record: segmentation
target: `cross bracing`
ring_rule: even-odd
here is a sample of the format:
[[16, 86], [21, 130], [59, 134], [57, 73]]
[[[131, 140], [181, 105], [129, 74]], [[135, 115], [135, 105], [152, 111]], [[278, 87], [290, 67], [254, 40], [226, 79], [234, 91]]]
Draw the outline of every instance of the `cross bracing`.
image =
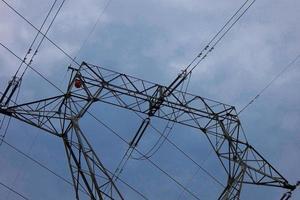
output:
[[[79, 127], [79, 120], [95, 102], [110, 104], [135, 112], [141, 113], [148, 117], [154, 117], [184, 125], [196, 129], [207, 138], [217, 156], [227, 175], [227, 185], [218, 199], [239, 199], [242, 184], [250, 184], [281, 187], [294, 191], [295, 186], [290, 184], [253, 146], [251, 146], [243, 135], [240, 121], [234, 107], [229, 105], [177, 90], [168, 93], [169, 87], [160, 85], [83, 62], [79, 68], [70, 67], [71, 71], [70, 80], [65, 94], [17, 105], [8, 106], [2, 106], [0, 110], [2, 114], [8, 115], [62, 138], [64, 143], [77, 199], [80, 199], [79, 189], [86, 191], [94, 199], [123, 199], [122, 195], [115, 184], [112, 175], [103, 165]], [[109, 185], [109, 190], [103, 189]], [[75, 84], [80, 80], [80, 85]], [[138, 135], [140, 140], [143, 135]]]
[[[246, 0], [242, 5], [184, 70], [167, 87], [83, 62], [81, 65], [46, 35], [65, 1], [61, 1], [60, 6], [56, 6], [56, 13], [48, 27], [46, 33], [42, 31], [43, 24], [39, 30], [19, 12], [8, 3], [2, 0], [7, 6], [37, 31], [37, 36], [41, 34], [42, 38], [33, 54], [31, 54], [33, 42], [23, 60], [6, 46], [0, 43], [8, 51], [21, 61], [20, 67], [25, 64], [23, 73], [19, 74], [19, 68], [6, 89], [0, 100], [0, 113], [9, 116], [8, 127], [11, 117], [18, 119], [30, 125], [37, 127], [62, 139], [68, 159], [76, 199], [124, 199], [124, 194], [120, 191], [116, 181], [121, 180], [119, 171], [112, 172], [106, 168], [80, 128], [80, 119], [87, 113], [92, 114], [88, 111], [95, 102], [104, 103], [134, 112], [143, 120], [130, 142], [125, 141], [129, 147], [124, 156], [124, 163], [120, 162], [120, 167], [124, 168], [127, 162], [131, 157], [132, 152], [140, 153], [137, 148], [146, 130], [151, 124], [152, 118], [162, 119], [168, 123], [177, 123], [194, 129], [206, 137], [227, 175], [227, 183], [218, 199], [239, 199], [243, 184], [251, 184], [285, 188], [289, 190], [281, 199], [288, 199], [291, 195], [291, 191], [295, 189], [297, 185], [292, 185], [252, 146], [248, 142], [245, 136], [238, 116], [241, 111], [237, 113], [235, 107], [185, 92], [179, 89], [192, 72], [207, 56], [255, 2], [255, 0]], [[67, 89], [65, 93], [31, 66], [35, 56], [43, 40], [47, 40], [58, 49], [74, 63], [81, 67], [69, 67], [72, 71]], [[19, 92], [23, 76], [27, 69], [31, 69], [53, 86], [57, 88], [63, 94], [26, 103], [16, 103], [12, 99]], [[195, 199], [200, 199], [185, 187], [165, 172], [168, 176]], [[49, 12], [50, 14], [58, 1], [54, 1], [53, 5]], [[30, 62], [26, 61], [28, 55], [32, 55]], [[152, 162], [146, 155], [141, 155], [149, 161]], [[17, 194], [12, 188], [6, 187]], [[165, 126], [171, 130], [172, 126]], [[142, 194], [143, 199], [148, 199]]]

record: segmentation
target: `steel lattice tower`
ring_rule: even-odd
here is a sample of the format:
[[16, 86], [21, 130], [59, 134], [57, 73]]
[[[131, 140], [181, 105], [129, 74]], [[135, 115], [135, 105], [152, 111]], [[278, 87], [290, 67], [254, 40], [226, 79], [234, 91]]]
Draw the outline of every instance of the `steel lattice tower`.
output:
[[84, 190], [92, 200], [113, 199], [125, 199], [114, 182], [113, 173], [105, 167], [80, 128], [80, 120], [86, 113], [93, 103], [100, 102], [147, 115], [130, 143], [130, 148], [135, 148], [139, 142], [153, 117], [181, 124], [196, 129], [206, 137], [217, 156], [227, 175], [227, 184], [224, 190], [217, 199], [228, 200], [235, 200], [240, 199], [240, 195], [243, 184], [251, 184], [285, 188], [291, 191], [297, 187], [291, 184], [242, 136], [241, 124], [234, 106], [229, 105], [177, 90], [178, 86], [186, 79], [189, 72], [184, 69], [169, 86], [163, 86], [83, 62], [79, 68], [70, 67], [71, 71], [70, 79], [67, 89], [64, 94], [17, 105], [12, 103], [10, 99], [14, 92], [15, 83], [8, 87], [1, 99], [0, 113], [15, 118], [45, 131], [62, 139], [68, 159], [69, 168], [72, 176], [76, 199], [80, 200], [88, 198], [85, 194], [79, 192]]

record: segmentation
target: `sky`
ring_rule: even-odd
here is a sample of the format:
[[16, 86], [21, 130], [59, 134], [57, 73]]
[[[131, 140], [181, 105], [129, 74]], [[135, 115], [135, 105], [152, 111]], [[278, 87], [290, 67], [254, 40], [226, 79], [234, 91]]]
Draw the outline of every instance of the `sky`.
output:
[[[193, 59], [243, 2], [238, 0], [151, 0], [147, 1], [135, 0], [120, 1], [114, 0], [66, 0], [47, 36], [79, 62], [84, 61], [164, 85], [168, 85], [187, 64]], [[300, 53], [300, 26], [300, 2], [296, 0], [257, 0], [249, 10], [200, 65], [193, 71], [188, 91], [199, 96], [206, 97], [235, 106], [238, 111], [246, 104]], [[250, 106], [240, 116], [241, 121], [249, 142], [253, 146], [292, 184], [300, 179], [300, 135], [297, 126], [300, 122], [300, 78], [299, 59]], [[73, 188], [48, 172], [10, 149], [7, 145], [3, 144], [0, 148], [0, 180], [32, 200], [74, 199]], [[6, 136], [7, 141], [46, 165], [54, 171], [70, 180], [66, 157], [61, 140], [42, 131], [20, 122], [13, 120]], [[222, 188], [190, 161], [166, 142], [152, 159], [201, 199], [216, 199]], [[150, 199], [194, 199], [186, 193], [167, 177], [145, 161], [130, 160], [121, 177], [144, 194]], [[169, 138], [173, 142], [223, 182], [226, 180], [224, 174], [204, 135], [196, 131], [176, 124]], [[0, 42], [6, 45], [20, 57], [24, 56], [37, 32], [0, 1]], [[81, 122], [81, 126], [103, 162], [108, 168], [113, 170], [127, 148], [120, 140], [90, 117], [86, 115]], [[33, 62], [32, 66], [65, 91], [69, 75], [67, 68], [72, 62], [46, 39], [42, 44]], [[91, 111], [129, 141], [137, 129], [141, 120], [131, 112], [100, 103], [92, 107]], [[58, 94], [57, 90], [30, 69], [24, 76], [18, 102], [22, 103]], [[44, 0], [6, 0], [36, 26], [40, 26], [53, 1]], [[1, 46], [0, 51], [0, 92], [4, 90], [20, 63], [20, 62]], [[279, 199], [285, 191], [279, 188], [272, 188], [244, 185], [240, 199]], [[149, 128], [140, 148], [144, 153], [156, 142], [157, 134]], [[22, 199], [0, 186], [0, 197], [7, 200]], [[124, 192], [126, 199], [142, 199], [120, 183], [119, 188]], [[161, 129], [167, 123], [154, 118], [153, 125]], [[293, 193], [292, 199], [300, 199], [299, 189]], [[93, 30], [98, 17], [98, 22]]]

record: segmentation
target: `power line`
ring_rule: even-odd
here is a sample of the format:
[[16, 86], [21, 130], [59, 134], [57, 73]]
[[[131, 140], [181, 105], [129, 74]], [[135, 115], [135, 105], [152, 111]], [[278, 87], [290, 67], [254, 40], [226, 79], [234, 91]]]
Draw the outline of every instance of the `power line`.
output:
[[[253, 0], [240, 15], [237, 19], [233, 20], [238, 14], [245, 6], [250, 0], [247, 0], [226, 23], [211, 40], [208, 44], [209, 44], [210, 44], [216, 39], [218, 35], [220, 35], [223, 30], [226, 30], [214, 44], [211, 48], [209, 45], [208, 45], [204, 48], [203, 49], [186, 68], [184, 71], [185, 71], [189, 68], [196, 62], [196, 63], [189, 72], [190, 74], [193, 69], [197, 67], [202, 60], [210, 53], [219, 42], [232, 28], [254, 3], [257, 0]], [[12, 10], [25, 21], [36, 30], [44, 36], [51, 43], [73, 62], [79, 66], [81, 65], [65, 51], [49, 38], [44, 34], [20, 13], [4, 0], [0, 0], [3, 2]], [[228, 27], [230, 28], [225, 29], [227, 26], [232, 21], [234, 22]], [[200, 58], [200, 59], [197, 63], [196, 60]], [[206, 51], [207, 51], [206, 54], [202, 54]]]
[[[134, 157], [132, 157], [132, 159], [137, 160], [145, 160], [152, 157], [158, 152], [165, 142], [169, 135], [170, 135], [175, 124], [175, 122], [172, 122], [168, 121], [164, 129], [161, 133], [162, 133], [159, 137], [157, 141], [155, 143], [145, 154], [146, 157], [143, 156], [138, 158]], [[170, 122], [172, 124], [169, 126]], [[166, 137], [163, 137], [164, 136]]]
[[[33, 67], [26, 63], [25, 64], [38, 75], [46, 81], [51, 85], [61, 92], [62, 93], [64, 92], [52, 82], [48, 79], [42, 74]], [[14, 56], [18, 59], [22, 61], [22, 59], [15, 53], [5, 45], [4, 44], [0, 42], [0, 45], [8, 51]]]
[[29, 66], [29, 64], [30, 66], [32, 62], [34, 57], [35, 57], [40, 47], [49, 31], [54, 22], [62, 8], [65, 2], [65, 0], [63, 0], [56, 12], [46, 31], [39, 43], [34, 53], [31, 58], [31, 60], [30, 60], [28, 65], [26, 65], [26, 67], [21, 76], [21, 80], [27, 70]]
[[106, 10], [109, 6], [112, 0], [108, 0], [106, 3], [106, 4], [103, 9], [100, 13], [96, 21], [91, 30], [86, 37], [83, 42], [74, 58], [75, 60], [76, 58], [80, 53], [80, 52], [86, 44], [91, 36], [92, 34], [95, 30], [97, 26], [104, 14]]
[[[230, 29], [239, 19], [241, 16], [230, 26], [230, 27], [221, 37], [218, 41], [217, 39], [217, 41], [213, 47], [220, 41], [223, 37]], [[170, 178], [178, 184], [179, 185], [181, 186], [179, 182], [177, 183], [176, 180], [174, 180], [172, 176], [168, 177]], [[243, 15], [247, 10], [254, 2], [253, 0], [252, 4], [241, 14]], [[195, 66], [191, 69], [193, 70], [196, 66]], [[137, 149], [136, 151], [139, 153], [140, 153]], [[152, 160], [148, 159], [146, 160], [150, 161]], [[170, 176], [168, 174], [165, 175]], [[205, 57], [207, 55], [206, 53]], [[167, 173], [164, 171], [163, 171], [163, 172]], [[143, 155], [142, 153], [141, 155]], [[28, 65], [27, 66], [28, 68]]]
[[[35, 36], [30, 46], [27, 51], [27, 52], [24, 57], [24, 60], [26, 60], [27, 55], [31, 52], [32, 48], [40, 33], [52, 11], [57, 1], [58, 0], [55, 0], [51, 6], [45, 18], [42, 23], [42, 24], [39, 29], [39, 30]], [[18, 73], [22, 66], [23, 62], [24, 61], [22, 61], [19, 66], [15, 74], [16, 77]]]
[[[207, 56], [215, 47], [224, 37], [240, 19], [256, 1], [257, 0], [246, 0], [239, 8], [230, 18], [214, 36], [209, 42], [200, 52], [185, 69], [184, 71], [190, 70], [187, 72], [190, 73], [207, 57]], [[221, 35], [220, 36], [220, 37], [217, 36]], [[245, 8], [244, 10], [242, 9]]]
[[59, 50], [68, 58], [74, 63], [79, 66], [81, 65], [73, 58], [64, 50], [52, 40], [47, 36], [43, 33], [34, 25], [19, 12], [8, 3], [4, 0], [0, 0], [4, 3], [14, 12], [20, 17], [33, 28], [37, 31], [42, 35], [52, 44]]
[[[180, 152], [187, 158], [191, 161], [200, 169], [210, 177], [218, 184], [224, 188], [225, 188], [224, 184], [220, 183], [222, 182], [220, 181], [204, 168], [190, 156], [186, 153], [172, 141], [167, 137], [163, 135], [162, 134], [158, 129], [151, 124], [150, 123], [150, 127], [156, 131], [154, 132], [156, 132], [164, 137], [166, 141], [174, 147]], [[138, 116], [140, 117], [139, 114]]]
[[5, 184], [1, 182], [0, 181], [0, 185], [1, 185], [10, 191], [14, 193], [20, 197], [26, 200], [29, 200], [29, 198], [18, 192]]
[[[149, 200], [145, 195], [130, 185], [123, 180], [119, 178], [118, 179], [118, 180], [127, 186], [139, 195], [144, 199], [147, 200]], [[112, 172], [106, 169], [112, 176], [113, 173]]]
[[[127, 186], [135, 192], [144, 199], [147, 200], [149, 200], [146, 196], [130, 185], [123, 180], [118, 178], [119, 181], [123, 183], [123, 184]], [[113, 174], [110, 170], [106, 169], [108, 172], [109, 173], [112, 175]], [[103, 178], [103, 177], [97, 174], [94, 175], [101, 178]], [[84, 171], [85, 173], [85, 170], [81, 170]]]
[[[237, 18], [238, 19], [233, 20], [245, 6], [250, 0], [246, 0], [242, 5], [235, 13], [225, 24], [218, 32], [210, 41], [206, 47], [201, 51], [187, 67], [186, 70], [191, 67], [192, 64], [202, 55], [204, 51], [208, 50], [208, 51], [200, 60], [200, 61], [195, 64], [190, 71], [192, 71], [214, 48], [219, 42], [232, 28], [254, 3], [257, 0], [253, 0], [246, 8]], [[64, 54], [73, 62], [78, 65], [79, 65], [79, 63], [54, 42], [43, 33], [19, 12], [15, 9], [8, 3], [4, 0], [0, 0], [3, 2], [12, 10], [18, 15], [31, 26], [40, 33], [51, 43], [57, 48]], [[220, 35], [223, 30], [226, 30], [214, 44], [211, 48], [209, 45], [216, 39], [218, 35]], [[232, 21], [234, 22], [228, 27], [230, 28], [225, 29], [227, 26]], [[109, 1], [105, 8], [106, 10], [106, 8], [110, 2]], [[100, 14], [99, 19], [100, 21], [101, 16]], [[209, 50], [207, 49], [210, 48]]]
[[[191, 176], [187, 182], [186, 186], [187, 185], [191, 185], [190, 184], [199, 172], [201, 168], [198, 168], [195, 173]], [[202, 165], [204, 165], [208, 159], [210, 155], [210, 153], [211, 155], [213, 151], [211, 150], [208, 154], [208, 155], [204, 161], [203, 160]], [[177, 199], [178, 200], [180, 200], [181, 196], [185, 193], [184, 192], [183, 190], [179, 195]]]
[[72, 186], [73, 186], [73, 184], [65, 178], [60, 175], [54, 171], [49, 168], [45, 165], [33, 158], [19, 149], [9, 143], [4, 140], [1, 141], [13, 150], [18, 153], [25, 157], [27, 159], [35, 163], [36, 164], [40, 167], [46, 170], [52, 174], [53, 175], [60, 179], [64, 182]]
[[[218, 41], [214, 44], [213, 48], [224, 36], [231, 28], [240, 18], [248, 9], [254, 2], [254, 0], [251, 5], [250, 3], [250, 6], [244, 11], [240, 17], [238, 17], [238, 18], [229, 28], [221, 37], [221, 38], [218, 39], [220, 40], [216, 40]], [[193, 67], [193, 68], [194, 69], [196, 66]], [[220, 33], [219, 31], [218, 35]]]
[[245, 105], [238, 113], [238, 115], [239, 115], [254, 102], [269, 88], [272, 84], [286, 72], [289, 68], [293, 67], [294, 63], [300, 58], [300, 54], [299, 54], [289, 63], [274, 77], [265, 87], [260, 90], [258, 94]]

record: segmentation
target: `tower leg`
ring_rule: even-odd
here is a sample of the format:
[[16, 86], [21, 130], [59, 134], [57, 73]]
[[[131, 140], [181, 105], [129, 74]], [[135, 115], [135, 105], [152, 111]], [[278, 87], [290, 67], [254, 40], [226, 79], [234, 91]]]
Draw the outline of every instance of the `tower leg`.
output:
[[84, 199], [99, 200], [107, 199], [122, 200], [124, 199], [112, 180], [111, 175], [103, 165], [80, 128], [77, 120], [72, 120], [72, 125], [70, 129], [64, 134], [62, 138], [64, 143], [70, 169], [74, 186], [76, 198], [78, 200]]
[[239, 171], [236, 176], [229, 176], [227, 181], [227, 185], [223, 191], [218, 199], [219, 200], [238, 200], [240, 199], [240, 195], [242, 187], [243, 184], [242, 184], [244, 177], [245, 171], [243, 167]]

